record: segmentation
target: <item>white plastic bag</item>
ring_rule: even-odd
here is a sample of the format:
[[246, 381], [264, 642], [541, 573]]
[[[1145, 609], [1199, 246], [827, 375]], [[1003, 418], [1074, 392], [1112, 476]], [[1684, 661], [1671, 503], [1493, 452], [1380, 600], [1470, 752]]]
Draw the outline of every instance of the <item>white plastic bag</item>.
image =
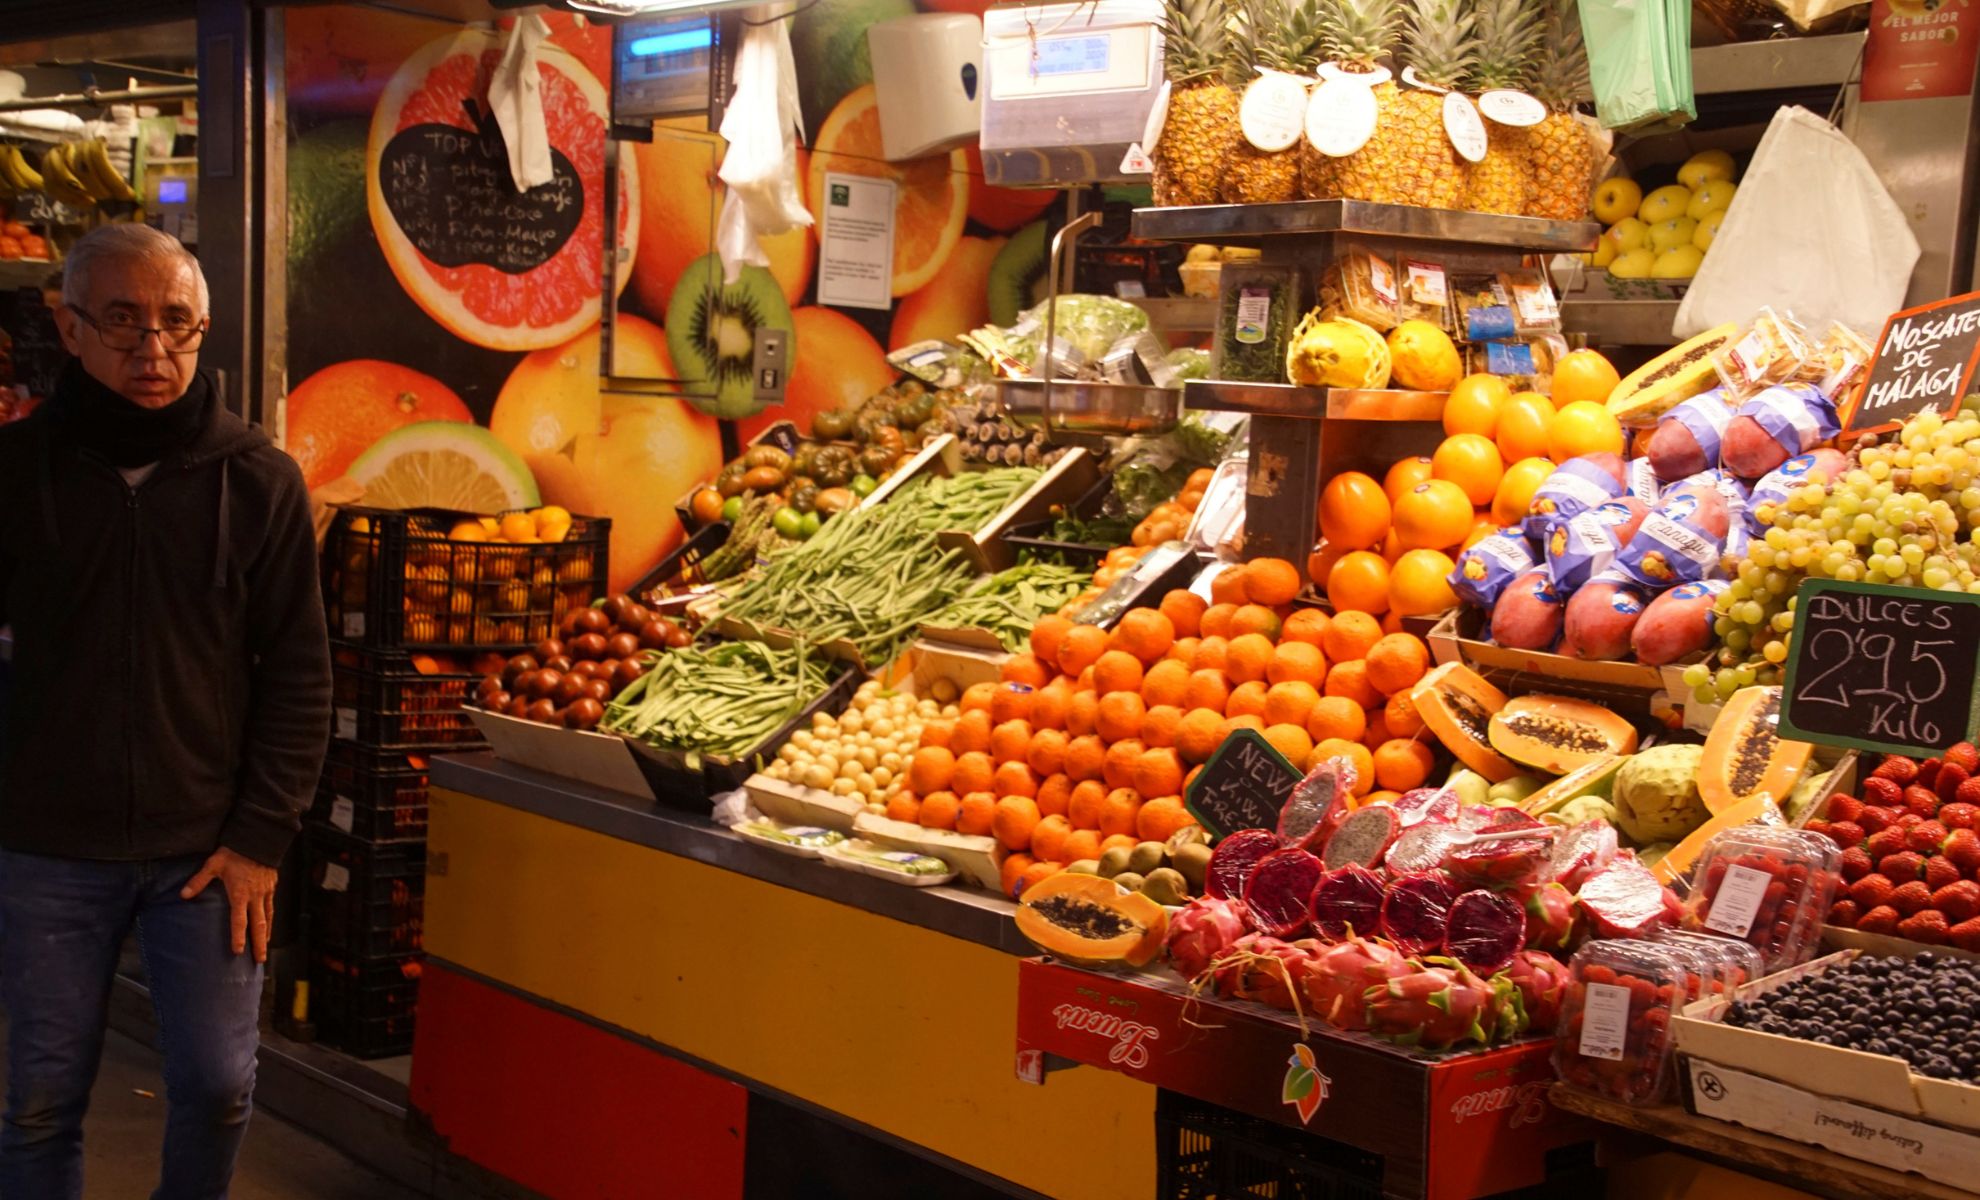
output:
[[767, 5], [748, 9], [735, 69], [736, 85], [720, 129], [729, 146], [718, 176], [729, 188], [717, 226], [716, 246], [725, 267], [725, 281], [733, 285], [744, 265], [769, 266], [769, 260], [759, 244], [762, 238], [813, 224], [796, 173], [796, 141], [802, 120], [789, 32], [788, 5]]
[[1860, 332], [1875, 333], [1891, 312], [1901, 309], [1920, 249], [1906, 219], [1860, 151], [1836, 127], [1802, 107], [1783, 107], [1776, 113], [1757, 150], [1699, 272], [1681, 304], [1673, 332], [1681, 340], [1727, 322], [1748, 323], [1763, 305], [1789, 310], [1809, 329], [1825, 328], [1832, 319]]
[[555, 175], [542, 101], [538, 61], [540, 47], [549, 35], [548, 27], [539, 16], [529, 15], [517, 21], [490, 81], [489, 102], [504, 141], [515, 186], [519, 192], [551, 182]]

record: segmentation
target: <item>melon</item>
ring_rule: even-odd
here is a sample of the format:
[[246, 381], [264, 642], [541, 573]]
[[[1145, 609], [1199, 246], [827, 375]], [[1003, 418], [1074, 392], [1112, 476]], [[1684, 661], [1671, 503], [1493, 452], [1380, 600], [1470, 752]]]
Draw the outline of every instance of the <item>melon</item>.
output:
[[1600, 705], [1568, 697], [1535, 693], [1509, 701], [1490, 717], [1487, 734], [1492, 748], [1510, 760], [1556, 775], [1562, 775], [1612, 756], [1631, 754], [1637, 747], [1638, 733], [1628, 721]]
[[1786, 805], [1814, 747], [1809, 743], [1779, 738], [1778, 729], [1782, 687], [1749, 687], [1736, 692], [1721, 711], [1708, 736], [1698, 774], [1698, 790], [1708, 810], [1717, 815], [1741, 801], [1765, 793], [1779, 805]]
[[1411, 693], [1411, 700], [1425, 725], [1461, 763], [1496, 784], [1520, 774], [1518, 767], [1492, 746], [1489, 734], [1490, 720], [1509, 703], [1505, 694], [1461, 663], [1445, 663], [1425, 675]]
[[1619, 382], [1608, 397], [1607, 408], [1623, 425], [1646, 426], [1677, 405], [1718, 385], [1718, 377], [1712, 361], [1714, 354], [1737, 339], [1741, 332], [1738, 323], [1727, 323], [1703, 333], [1658, 356]]
[[1037, 883], [1023, 893], [1015, 915], [1018, 930], [1040, 950], [1070, 962], [1141, 966], [1153, 961], [1163, 950], [1167, 929], [1167, 912], [1152, 900], [1099, 876], [1061, 872]]

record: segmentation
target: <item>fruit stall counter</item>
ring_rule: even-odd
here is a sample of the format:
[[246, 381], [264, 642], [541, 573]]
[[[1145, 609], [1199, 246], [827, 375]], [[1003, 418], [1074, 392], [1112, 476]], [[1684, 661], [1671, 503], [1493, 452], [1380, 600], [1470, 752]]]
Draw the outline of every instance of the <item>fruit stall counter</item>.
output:
[[[412, 1105], [454, 1152], [547, 1194], [743, 1196], [751, 1092], [832, 1117], [858, 1134], [908, 1149], [1005, 1194], [1141, 1200], [1155, 1192], [1155, 1086], [1104, 1071], [1072, 1071], [1039, 1088], [1014, 1071], [1021, 955], [1035, 953], [1012, 923], [1010, 904], [977, 891], [908, 887], [775, 854], [697, 817], [476, 754], [434, 761], [424, 936], [427, 953], [412, 1069]], [[959, 1180], [943, 1194], [976, 1195]]]

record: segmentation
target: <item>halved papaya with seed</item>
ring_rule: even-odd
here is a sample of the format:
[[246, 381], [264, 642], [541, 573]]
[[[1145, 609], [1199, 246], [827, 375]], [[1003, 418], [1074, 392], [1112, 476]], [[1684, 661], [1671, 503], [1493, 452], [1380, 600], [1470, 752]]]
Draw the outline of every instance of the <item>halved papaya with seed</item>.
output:
[[1742, 688], [1728, 700], [1708, 735], [1698, 777], [1699, 794], [1710, 812], [1720, 814], [1739, 802], [1765, 792], [1784, 808], [1814, 748], [1810, 743], [1783, 739], [1777, 735], [1782, 692], [1781, 686]]
[[1445, 747], [1467, 767], [1497, 784], [1520, 774], [1519, 768], [1492, 747], [1489, 737], [1490, 718], [1508, 703], [1506, 695], [1463, 664], [1454, 662], [1439, 666], [1422, 677], [1410, 697], [1421, 719]]
[[1637, 730], [1626, 719], [1597, 704], [1568, 697], [1534, 693], [1511, 700], [1490, 718], [1488, 734], [1492, 748], [1514, 761], [1559, 776], [1609, 757], [1634, 753], [1638, 742]]
[[1041, 950], [1068, 961], [1086, 963], [1123, 963], [1138, 967], [1153, 961], [1161, 952], [1166, 937], [1167, 913], [1156, 901], [1099, 876], [1061, 872], [1035, 884], [1021, 896], [1015, 918], [1020, 932]]

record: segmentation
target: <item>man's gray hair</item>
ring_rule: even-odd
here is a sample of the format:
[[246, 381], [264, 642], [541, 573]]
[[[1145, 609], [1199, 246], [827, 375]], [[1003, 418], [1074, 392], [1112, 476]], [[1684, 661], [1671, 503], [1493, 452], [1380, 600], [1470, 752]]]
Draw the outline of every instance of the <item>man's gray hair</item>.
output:
[[87, 301], [90, 278], [95, 265], [103, 260], [134, 259], [162, 260], [184, 263], [193, 271], [199, 317], [208, 316], [209, 290], [198, 260], [177, 238], [146, 224], [121, 222], [100, 226], [79, 239], [68, 249], [62, 281], [62, 301], [68, 307], [80, 307]]

